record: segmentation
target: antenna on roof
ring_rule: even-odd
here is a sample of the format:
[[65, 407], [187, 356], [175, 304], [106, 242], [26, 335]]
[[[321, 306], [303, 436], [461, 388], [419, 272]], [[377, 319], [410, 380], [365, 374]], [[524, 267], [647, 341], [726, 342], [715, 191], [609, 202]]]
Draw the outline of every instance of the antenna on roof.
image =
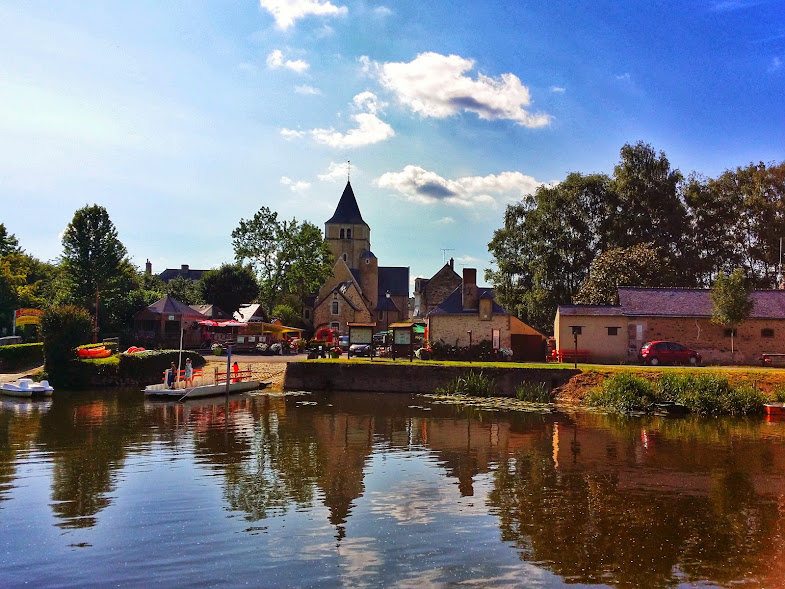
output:
[[443, 263], [447, 262], [446, 261], [445, 255], [447, 251], [454, 251], [454, 248], [440, 248], [442, 252], [443, 256]]

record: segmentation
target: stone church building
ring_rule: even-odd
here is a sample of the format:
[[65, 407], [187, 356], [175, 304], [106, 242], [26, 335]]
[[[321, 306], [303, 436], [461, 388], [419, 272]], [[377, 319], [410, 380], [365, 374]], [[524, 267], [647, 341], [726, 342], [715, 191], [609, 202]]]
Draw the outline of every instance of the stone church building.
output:
[[409, 267], [379, 267], [378, 258], [371, 252], [370, 228], [362, 217], [351, 185], [348, 181], [333, 215], [325, 224], [325, 239], [336, 260], [333, 270], [333, 276], [321, 287], [311, 309], [306, 308], [305, 320], [311, 322], [315, 331], [324, 328], [334, 329], [340, 334], [348, 334], [347, 323], [376, 322], [379, 332], [389, 324], [406, 319], [408, 315], [409, 285]]

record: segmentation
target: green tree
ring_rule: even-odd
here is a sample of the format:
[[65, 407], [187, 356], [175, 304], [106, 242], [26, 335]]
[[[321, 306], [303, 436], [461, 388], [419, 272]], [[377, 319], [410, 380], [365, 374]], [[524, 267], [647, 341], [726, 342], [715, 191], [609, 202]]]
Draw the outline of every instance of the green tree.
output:
[[737, 268], [727, 277], [724, 272], [720, 271], [716, 278], [711, 292], [709, 296], [713, 304], [712, 315], [712, 322], [727, 327], [731, 327], [731, 353], [734, 354], [734, 334], [736, 327], [745, 321], [753, 310], [754, 303], [750, 298], [742, 268]]
[[319, 229], [311, 223], [306, 222], [299, 224], [296, 219], [282, 221], [278, 219], [278, 214], [263, 206], [250, 220], [241, 219], [238, 226], [231, 234], [237, 263], [249, 263], [258, 276], [260, 288], [260, 300], [269, 314], [285, 294], [292, 293], [304, 296], [316, 290], [331, 275], [333, 259]]
[[166, 294], [187, 305], [194, 305], [203, 303], [202, 293], [201, 293], [198, 282], [181, 276], [177, 276], [165, 285]]
[[634, 146], [625, 143], [620, 152], [621, 159], [614, 169], [614, 177], [611, 188], [617, 196], [620, 214], [616, 220], [618, 246], [629, 247], [652, 240], [663, 254], [676, 258], [681, 256], [683, 240], [688, 224], [686, 209], [678, 189], [683, 177], [678, 169], [673, 170], [664, 152], [657, 153], [650, 145], [638, 141]]
[[19, 246], [17, 238], [13, 234], [9, 234], [4, 224], [0, 223], [0, 256], [4, 256], [8, 254], [17, 253], [22, 253], [22, 250]]
[[56, 273], [56, 268], [50, 264], [44, 263], [29, 255], [19, 252], [15, 252], [0, 256], [0, 327], [11, 329], [13, 310], [23, 307], [45, 308], [49, 303], [45, 290]]
[[618, 286], [654, 287], [671, 282], [672, 271], [660, 255], [657, 247], [651, 241], [628, 248], [615, 248], [602, 253], [595, 257], [591, 265], [588, 277], [572, 301], [577, 304], [618, 305]]
[[496, 269], [486, 271], [486, 279], [494, 285], [500, 303], [528, 323], [546, 333], [551, 332], [557, 305], [570, 302], [585, 279], [594, 256], [613, 244], [613, 230], [616, 211], [615, 197], [609, 190], [609, 177], [602, 175], [585, 176], [572, 172], [565, 181], [555, 186], [542, 186], [522, 202], [507, 207], [503, 228], [496, 231], [488, 249], [493, 255]]
[[75, 348], [88, 342], [92, 323], [90, 316], [83, 308], [75, 306], [65, 306], [46, 309], [41, 319], [41, 333], [42, 337], [46, 372], [53, 385], [58, 386], [71, 386], [78, 385], [78, 371], [75, 366], [76, 356]]
[[98, 314], [98, 305], [101, 293], [111, 291], [122, 276], [126, 253], [126, 249], [118, 238], [117, 231], [105, 208], [98, 205], [84, 207], [78, 210], [64, 232], [62, 240], [64, 250], [62, 258], [65, 272], [70, 284], [72, 294], [76, 302], [85, 308], [89, 308], [95, 300], [95, 338], [97, 338]]
[[253, 272], [250, 267], [239, 264], [225, 264], [216, 270], [211, 270], [203, 274], [199, 282], [199, 286], [202, 298], [207, 303], [216, 305], [225, 312], [231, 314], [238, 310], [241, 304], [252, 302], [259, 296], [259, 287]]
[[280, 320], [285, 325], [291, 327], [301, 327], [302, 322], [300, 313], [291, 305], [287, 304], [278, 304], [273, 310], [271, 318]]

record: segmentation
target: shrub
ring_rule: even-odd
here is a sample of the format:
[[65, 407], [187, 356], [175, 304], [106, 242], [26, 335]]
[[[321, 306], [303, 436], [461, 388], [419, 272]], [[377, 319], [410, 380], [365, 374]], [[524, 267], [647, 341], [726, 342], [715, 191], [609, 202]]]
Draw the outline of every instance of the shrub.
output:
[[471, 371], [467, 375], [459, 377], [444, 387], [437, 388], [435, 392], [438, 394], [457, 395], [462, 395], [480, 397], [486, 397], [493, 396], [495, 392], [495, 379], [486, 376], [481, 372], [477, 374]]
[[516, 387], [515, 392], [517, 398], [521, 401], [536, 403], [551, 403], [551, 395], [545, 383], [537, 383], [529, 381], [523, 381]]
[[36, 366], [40, 366], [43, 362], [43, 343], [29, 343], [27, 344], [17, 344], [4, 346], [0, 346], [0, 370], [6, 372], [15, 372]]
[[653, 386], [648, 380], [626, 373], [614, 374], [603, 382], [601, 387], [595, 389], [587, 395], [586, 400], [588, 405], [610, 408], [623, 412], [644, 411], [648, 410], [656, 400]]
[[776, 402], [785, 402], [785, 385], [781, 385], [773, 390], [772, 400]]
[[172, 361], [177, 365], [179, 357], [181, 360], [181, 368], [184, 367], [186, 359], [190, 358], [194, 368], [202, 368], [206, 363], [205, 357], [194, 351], [184, 350], [180, 358], [180, 350], [152, 350], [130, 354], [119, 354], [118, 378], [142, 382], [154, 383], [159, 382], [164, 371], [169, 368]]
[[724, 412], [736, 415], [744, 415], [758, 413], [763, 411], [766, 400], [762, 393], [750, 385], [743, 385], [739, 387], [731, 387], [721, 399], [721, 405]]
[[41, 319], [41, 328], [45, 368], [51, 383], [55, 386], [61, 386], [66, 388], [81, 385], [77, 358], [75, 348], [87, 342], [92, 332], [92, 320], [90, 316], [84, 309], [74, 306], [52, 307], [45, 311]]

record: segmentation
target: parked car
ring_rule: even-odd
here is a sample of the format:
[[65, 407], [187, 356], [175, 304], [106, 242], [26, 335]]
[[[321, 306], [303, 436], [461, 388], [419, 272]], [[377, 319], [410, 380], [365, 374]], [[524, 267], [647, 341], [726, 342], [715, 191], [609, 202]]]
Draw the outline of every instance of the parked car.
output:
[[640, 350], [639, 359], [642, 364], [648, 364], [654, 366], [661, 364], [683, 364], [696, 365], [701, 362], [701, 357], [699, 353], [694, 350], [686, 348], [680, 344], [670, 341], [655, 341], [645, 343]]
[[372, 348], [370, 344], [352, 344], [349, 348], [349, 353], [351, 356], [366, 357], [371, 357]]
[[340, 336], [339, 339], [339, 346], [343, 351], [347, 351], [350, 347], [349, 340], [349, 336]]

